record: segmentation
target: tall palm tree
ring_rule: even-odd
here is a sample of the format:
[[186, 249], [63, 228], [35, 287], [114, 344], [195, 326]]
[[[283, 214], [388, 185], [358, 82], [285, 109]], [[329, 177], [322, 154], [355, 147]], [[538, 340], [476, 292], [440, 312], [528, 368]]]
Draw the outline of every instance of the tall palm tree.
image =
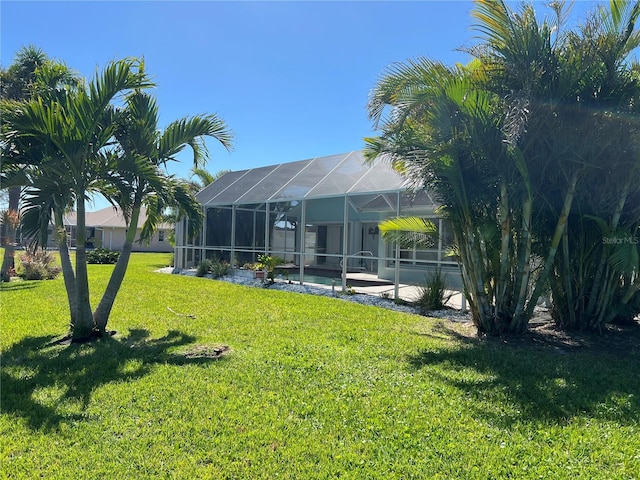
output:
[[[477, 0], [474, 12], [484, 42], [470, 51], [476, 58], [465, 68], [450, 68], [424, 59], [392, 66], [374, 89], [369, 104], [370, 117], [381, 130], [381, 136], [367, 140], [368, 157], [388, 154], [398, 169], [436, 192], [442, 204], [442, 212], [450, 219], [460, 256], [464, 284], [476, 324], [480, 332], [524, 331], [550, 276], [554, 285], [564, 285], [554, 293], [572, 295], [572, 264], [568, 225], [582, 186], [602, 175], [601, 155], [614, 150], [636, 152], [637, 138], [630, 123], [623, 121], [638, 103], [637, 72], [624, 64], [627, 54], [638, 44], [635, 22], [639, 12], [638, 2], [612, 2], [609, 10], [601, 9], [582, 30], [564, 33], [562, 22], [566, 15], [561, 2], [554, 3], [555, 20], [539, 23], [532, 5], [524, 5], [514, 12], [501, 0]], [[627, 297], [640, 285], [637, 274], [628, 281]], [[628, 197], [621, 182], [616, 191], [618, 204]], [[625, 172], [635, 175], [636, 169], [625, 168]]]
[[[8, 187], [10, 200], [8, 212], [21, 212], [12, 216], [17, 219], [22, 226], [21, 231], [26, 238], [37, 238], [41, 235], [46, 236], [50, 222], [48, 217], [40, 217], [39, 210], [34, 208], [30, 201], [29, 186], [35, 177], [30, 172], [45, 160], [46, 155], [39, 144], [28, 138], [12, 136], [12, 140], [2, 142], [2, 168], [0, 174], [3, 188]], [[15, 101], [24, 102], [36, 97], [41, 97], [52, 100], [64, 95], [68, 91], [77, 89], [81, 84], [79, 77], [63, 63], [48, 59], [42, 51], [33, 47], [26, 47], [19, 52], [16, 63], [7, 71], [8, 81], [3, 83], [3, 109], [11, 109]], [[59, 245], [60, 255], [67, 291], [67, 295], [73, 324], [75, 316], [75, 289], [73, 281], [73, 270], [66, 241], [61, 241]], [[57, 175], [52, 179], [54, 194], [49, 188], [50, 195], [45, 196], [45, 202], [59, 202], [59, 193], [66, 195], [71, 191], [67, 188], [61, 188], [59, 184], [64, 177]], [[12, 244], [5, 248], [5, 257], [3, 265], [3, 276], [8, 276], [7, 269], [12, 262]], [[61, 215], [58, 224], [58, 230], [65, 234]], [[21, 194], [26, 196], [29, 200], [20, 205], [20, 201], [25, 199]], [[6, 124], [2, 126], [4, 134]]]
[[176, 155], [188, 147], [192, 148], [194, 165], [198, 170], [206, 162], [208, 155], [204, 138], [213, 138], [229, 150], [232, 145], [232, 135], [225, 122], [215, 115], [197, 116], [182, 119], [171, 123], [162, 132], [158, 127], [158, 107], [153, 97], [139, 90], [135, 90], [127, 97], [123, 114], [119, 120], [115, 135], [118, 142], [118, 150], [111, 160], [110, 176], [105, 178], [114, 188], [116, 192], [112, 197], [125, 214], [128, 224], [126, 239], [121, 254], [102, 298], [94, 314], [97, 329], [104, 332], [118, 291], [125, 275], [136, 233], [140, 211], [143, 205], [146, 207], [147, 219], [142, 228], [139, 242], [148, 241], [157, 229], [158, 223], [162, 220], [165, 209], [172, 207], [176, 209], [179, 217], [187, 216], [194, 231], [201, 225], [202, 213], [188, 182], [177, 179], [165, 173], [164, 168], [168, 162], [177, 161]]
[[[112, 103], [118, 95], [134, 88], [144, 88], [152, 85], [144, 72], [143, 64], [134, 58], [111, 63], [84, 88], [65, 90], [52, 97], [36, 97], [25, 103], [3, 106], [3, 120], [8, 128], [5, 138], [8, 142], [23, 143], [28, 140], [33, 148], [42, 153], [44, 159], [33, 173], [40, 178], [61, 179], [60, 188], [66, 192], [64, 201], [51, 205], [57, 219], [61, 213], [59, 209], [68, 204], [67, 199], [74, 204], [77, 214], [77, 245], [75, 270], [73, 278], [69, 279], [65, 276], [66, 287], [73, 286], [75, 300], [74, 304], [75, 312], [71, 314], [73, 338], [86, 338], [96, 328], [90, 304], [86, 259], [86, 230], [85, 223], [86, 201], [93, 194], [100, 191], [104, 184], [104, 173], [109, 157], [106, 151], [113, 139], [119, 113]], [[37, 188], [31, 193], [34, 199], [38, 198]], [[44, 216], [51, 213], [40, 211]]]
[[[579, 209], [581, 215], [588, 213], [584, 208], [583, 191], [590, 196], [603, 184], [602, 160], [617, 145], [628, 151], [632, 147], [634, 133], [630, 123], [623, 120], [632, 112], [628, 108], [637, 105], [637, 81], [627, 63], [628, 54], [638, 46], [638, 33], [635, 28], [638, 12], [638, 2], [612, 1], [608, 9], [602, 5], [581, 28], [563, 34], [561, 26], [565, 13], [561, 1], [554, 4], [557, 22], [551, 29], [538, 24], [531, 6], [513, 13], [502, 1], [477, 1], [475, 15], [480, 21], [479, 27], [487, 39], [487, 48], [483, 49], [480, 58], [493, 80], [488, 88], [509, 101], [509, 129], [525, 133], [519, 142], [530, 175], [535, 211], [544, 221], [538, 225], [537, 240], [539, 261], [538, 280], [531, 295], [535, 297], [546, 287], [545, 279], [550, 278], [557, 304], [565, 295], [568, 308], [557, 310], [559, 323], [566, 325], [579, 323], [575, 309], [581, 310], [587, 290], [594, 290], [582, 282], [594, 274], [585, 268], [581, 273], [574, 271], [574, 264], [585, 265], [586, 251], [571, 252], [577, 244], [593, 250], [591, 240], [570, 237], [576, 235], [581, 236], [587, 231], [570, 230], [574, 210]], [[535, 304], [530, 302], [523, 314], [527, 317], [531, 315]], [[634, 170], [621, 165], [618, 171], [633, 175]], [[569, 260], [576, 254], [583, 260], [577, 262]], [[593, 306], [597, 295], [592, 295], [588, 302]], [[614, 154], [607, 162], [618, 162]], [[600, 205], [594, 211], [601, 212], [604, 206]]]
[[[497, 320], [504, 321], [505, 315], [496, 316], [496, 304], [505, 312], [510, 306], [514, 288], [509, 288], [513, 280], [509, 275], [516, 254], [511, 232], [515, 225], [509, 222], [514, 206], [510, 198], [523, 194], [512, 187], [522, 175], [514, 149], [507, 144], [500, 126], [502, 101], [498, 97], [474, 84], [475, 69], [449, 68], [424, 58], [402, 65], [394, 65], [372, 93], [369, 105], [371, 117], [383, 129], [380, 137], [367, 140], [366, 154], [370, 159], [382, 154], [390, 155], [398, 169], [420, 180], [419, 186], [428, 186], [437, 196], [441, 204], [440, 212], [447, 218], [454, 234], [464, 283], [473, 317], [479, 331], [493, 333], [499, 328]], [[392, 223], [384, 224], [385, 236], [394, 228]], [[384, 107], [390, 107], [388, 115], [383, 117]]]
[[[33, 46], [28, 46], [19, 50], [12, 65], [6, 70], [0, 70], [0, 99], [4, 100], [23, 101], [29, 100], [33, 93], [37, 70], [49, 60], [44, 51]], [[9, 270], [14, 267], [14, 248], [20, 196], [20, 185], [8, 187], [8, 205], [4, 216], [7, 220], [2, 223], [5, 231], [4, 254], [0, 275], [0, 281], [9, 281]], [[2, 155], [3, 168], [16, 150], [5, 147]], [[6, 178], [3, 178], [3, 189], [6, 184]]]

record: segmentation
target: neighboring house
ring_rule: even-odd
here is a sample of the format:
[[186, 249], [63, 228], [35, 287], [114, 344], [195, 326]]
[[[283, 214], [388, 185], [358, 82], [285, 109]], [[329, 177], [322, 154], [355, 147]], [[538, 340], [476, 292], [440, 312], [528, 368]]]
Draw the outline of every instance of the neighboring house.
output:
[[[446, 254], [452, 237], [444, 221], [433, 212], [438, 207], [427, 191], [411, 192], [403, 178], [383, 158], [367, 165], [361, 151], [226, 173], [196, 195], [204, 210], [205, 222], [202, 231], [193, 240], [186, 237], [186, 219], [176, 225], [175, 265], [179, 268], [195, 267], [203, 258], [217, 257], [239, 266], [256, 261], [258, 254], [265, 253], [285, 259], [289, 278], [300, 281], [313, 275], [342, 280], [343, 286], [351, 279], [364, 275], [397, 283], [423, 283], [426, 273], [440, 267], [447, 273], [452, 287], [460, 287], [460, 272], [456, 262]], [[387, 218], [401, 215], [414, 215], [432, 219], [439, 228], [439, 240], [429, 249], [398, 249], [381, 241], [377, 223]]]
[[[120, 211], [112, 206], [97, 211], [86, 213], [87, 248], [104, 247], [114, 250], [121, 250], [124, 244], [126, 235], [126, 225], [125, 220]], [[137, 252], [147, 251], [152, 252], [173, 252], [173, 247], [168, 243], [168, 238], [173, 226], [169, 224], [161, 224], [148, 245], [134, 242], [132, 251]], [[64, 222], [70, 242], [71, 247], [76, 247], [76, 212], [64, 216]], [[146, 211], [143, 207], [138, 223], [138, 232], [136, 240], [146, 219]]]

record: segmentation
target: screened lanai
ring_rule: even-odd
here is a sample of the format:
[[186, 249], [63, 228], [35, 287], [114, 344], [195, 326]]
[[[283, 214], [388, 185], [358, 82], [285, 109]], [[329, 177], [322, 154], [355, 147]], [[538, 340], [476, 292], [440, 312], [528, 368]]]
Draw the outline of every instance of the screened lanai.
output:
[[[224, 175], [198, 193], [197, 198], [204, 208], [205, 221], [201, 232], [193, 240], [187, 237], [187, 224], [177, 224], [175, 258], [176, 268], [192, 268], [204, 259], [216, 257], [238, 267], [255, 262], [261, 253], [284, 259], [278, 270], [289, 279], [299, 282], [323, 283], [334, 282], [344, 287], [357, 279], [414, 284], [422, 283], [427, 272], [438, 266], [451, 273], [454, 285], [460, 281], [457, 265], [447, 254], [447, 246], [452, 242], [445, 223], [434, 214], [435, 203], [427, 191], [411, 192], [404, 181], [383, 158], [368, 164], [361, 151], [232, 172]], [[377, 224], [385, 218], [408, 214], [431, 218], [439, 228], [440, 234], [430, 249], [400, 249], [381, 240]]]

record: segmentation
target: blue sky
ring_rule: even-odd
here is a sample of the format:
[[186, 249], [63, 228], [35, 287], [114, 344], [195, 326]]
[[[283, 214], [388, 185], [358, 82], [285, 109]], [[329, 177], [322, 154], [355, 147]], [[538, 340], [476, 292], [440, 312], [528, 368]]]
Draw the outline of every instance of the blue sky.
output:
[[[216, 113], [226, 121], [235, 134], [235, 149], [230, 153], [209, 141], [211, 158], [207, 168], [211, 173], [223, 169], [237, 170], [346, 152], [362, 148], [364, 137], [373, 134], [366, 112], [368, 92], [388, 65], [422, 55], [449, 64], [468, 61], [468, 56], [456, 49], [474, 44], [477, 33], [471, 28], [473, 3], [468, 1], [358, 2], [327, 1], [323, 2], [214, 2], [210, 1], [176, 2], [163, 1], [119, 2], [109, 1], [39, 2], [2, 0], [0, 5], [1, 59], [3, 67], [9, 66], [20, 46], [31, 44], [41, 48], [51, 57], [62, 61], [85, 77], [90, 77], [109, 61], [129, 56], [144, 56], [147, 69], [159, 86], [154, 90], [160, 107], [161, 124], [193, 114]], [[180, 165], [171, 166], [170, 172], [186, 177], [192, 164], [188, 154]], [[579, 16], [591, 3], [579, 1], [573, 13]], [[93, 208], [105, 206], [100, 201]]]

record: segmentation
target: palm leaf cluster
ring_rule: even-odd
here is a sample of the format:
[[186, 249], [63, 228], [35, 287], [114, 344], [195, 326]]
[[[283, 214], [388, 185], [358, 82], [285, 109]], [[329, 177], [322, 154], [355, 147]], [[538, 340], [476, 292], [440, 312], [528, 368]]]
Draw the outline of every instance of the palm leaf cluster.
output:
[[[541, 295], [552, 292], [554, 318], [562, 327], [596, 329], [608, 322], [633, 318], [640, 310], [638, 258], [640, 171], [637, 119], [639, 101], [638, 67], [629, 57], [640, 42], [636, 23], [640, 10], [638, 2], [612, 1], [609, 7], [599, 6], [583, 24], [566, 31], [568, 9], [564, 2], [553, 2], [550, 19], [540, 21], [532, 4], [524, 4], [514, 11], [504, 1], [476, 0], [474, 12], [481, 43], [467, 51], [474, 57], [468, 65], [451, 67], [423, 58], [389, 67], [370, 94], [369, 116], [382, 134], [366, 140], [367, 156], [388, 155], [397, 169], [415, 180], [416, 186], [429, 188], [436, 194], [453, 231], [466, 294], [480, 333], [524, 332]], [[391, 221], [388, 229], [403, 230]]]

